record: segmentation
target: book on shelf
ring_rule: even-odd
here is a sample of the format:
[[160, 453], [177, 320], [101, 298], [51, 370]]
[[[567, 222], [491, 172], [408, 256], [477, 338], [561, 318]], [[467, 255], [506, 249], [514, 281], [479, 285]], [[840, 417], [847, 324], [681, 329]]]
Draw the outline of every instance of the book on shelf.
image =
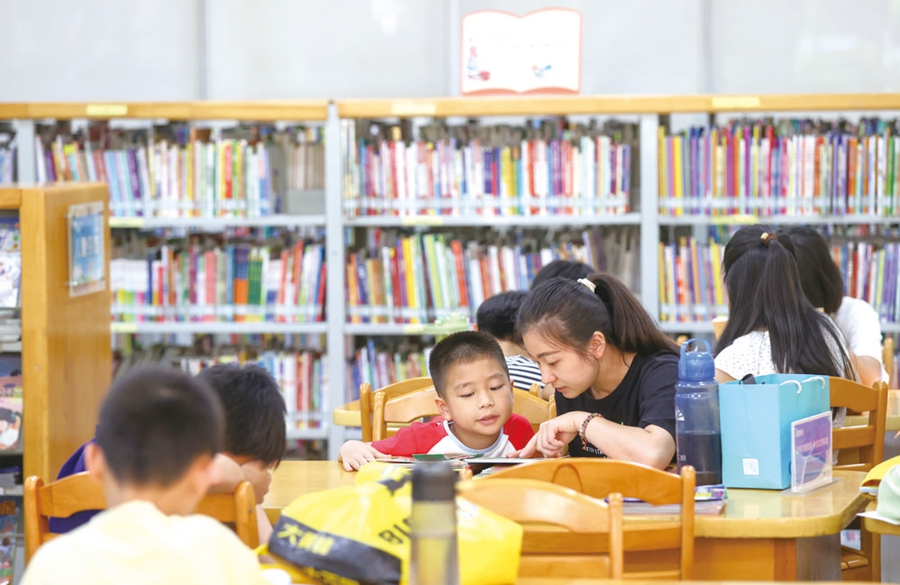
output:
[[13, 129], [9, 124], [0, 122], [0, 185], [11, 184], [16, 181], [16, 154], [17, 146], [15, 133]]
[[274, 379], [280, 389], [286, 405], [288, 429], [314, 429], [323, 427], [323, 398], [327, 392], [326, 374], [327, 362], [321, 336], [315, 335], [285, 336], [296, 337], [297, 346], [284, 346], [277, 349], [261, 349], [267, 342], [271, 344], [270, 336], [255, 335], [250, 337], [245, 344], [218, 346], [201, 353], [196, 346], [179, 347], [170, 343], [155, 345], [141, 349], [133, 349], [129, 355], [121, 357], [116, 373], [117, 377], [133, 366], [148, 361], [163, 362], [195, 375], [205, 368], [221, 364], [256, 364], [266, 370]]
[[20, 289], [22, 265], [21, 248], [21, 236], [17, 212], [8, 213], [0, 212], [0, 311], [7, 309], [14, 309], [20, 306]]
[[0, 585], [8, 585], [13, 583], [17, 547], [17, 543], [23, 532], [22, 523], [22, 498], [18, 496], [0, 495]]
[[637, 168], [632, 166], [632, 149], [636, 148], [638, 131], [635, 124], [618, 122], [580, 124], [547, 120], [527, 126], [448, 126], [435, 122], [418, 130], [418, 137], [402, 128], [365, 120], [344, 120], [342, 148], [344, 211], [346, 216], [386, 215], [399, 216], [440, 215], [457, 216], [535, 216], [558, 215], [590, 216], [623, 214], [630, 210], [632, 177]]
[[23, 421], [23, 400], [22, 367], [21, 355], [15, 354], [0, 354], [0, 451], [21, 451], [21, 432]]
[[362, 383], [368, 383], [374, 388], [381, 388], [393, 383], [417, 377], [428, 376], [428, 360], [433, 346], [414, 339], [396, 338], [374, 339], [370, 338], [363, 341], [357, 349], [351, 353], [350, 358], [347, 362], [345, 379], [346, 383], [345, 392], [346, 403], [359, 399], [359, 388]]
[[863, 118], [857, 124], [841, 120], [737, 120], [721, 125], [690, 128], [678, 134], [668, 134], [660, 127], [658, 139], [660, 214], [668, 216], [714, 216], [744, 214], [772, 217], [787, 215], [795, 216], [862, 215], [893, 216], [898, 208], [900, 192], [900, 139], [896, 122], [874, 118]]
[[300, 240], [289, 246], [276, 241], [260, 244], [241, 243], [207, 246], [195, 239], [186, 243], [172, 242], [144, 249], [144, 258], [114, 258], [110, 263], [113, 320], [124, 322], [192, 322], [305, 323], [322, 322], [325, 317], [325, 278], [324, 244]]
[[554, 242], [545, 241], [534, 235], [520, 234], [508, 242], [493, 237], [494, 242], [482, 243], [486, 238], [465, 239], [454, 234], [434, 233], [403, 235], [395, 231], [371, 228], [366, 247], [348, 253], [346, 268], [346, 298], [348, 321], [352, 323], [397, 323], [422, 324], [460, 314], [474, 321], [476, 309], [485, 298], [509, 290], [526, 290], [541, 267], [556, 259], [576, 260], [617, 275], [633, 290], [639, 290], [637, 283], [637, 230], [633, 228], [597, 228], [568, 233]]
[[262, 217], [283, 211], [283, 198], [288, 189], [321, 190], [324, 185], [324, 136], [321, 128], [296, 126], [281, 130], [265, 125], [240, 126], [217, 131], [176, 123], [135, 130], [116, 129], [102, 123], [89, 125], [85, 132], [72, 132], [62, 123], [40, 128], [34, 139], [38, 181], [103, 181], [109, 185], [111, 217]]

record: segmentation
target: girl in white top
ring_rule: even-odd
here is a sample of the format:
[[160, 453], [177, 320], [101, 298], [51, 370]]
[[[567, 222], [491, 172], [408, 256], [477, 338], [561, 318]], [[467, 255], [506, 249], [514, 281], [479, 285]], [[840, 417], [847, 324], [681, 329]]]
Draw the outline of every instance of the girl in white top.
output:
[[725, 284], [729, 298], [729, 319], [716, 348], [716, 378], [721, 382], [739, 379], [748, 374], [759, 375], [771, 373], [807, 373], [858, 379], [840, 333], [830, 319], [811, 305], [802, 292], [791, 240], [787, 235], [777, 237], [772, 229], [765, 226], [747, 226], [736, 232], [725, 248], [723, 261]]
[[844, 283], [841, 273], [830, 254], [827, 242], [816, 230], [805, 226], [786, 228], [778, 234], [787, 234], [793, 243], [803, 292], [813, 306], [821, 309], [832, 318], [845, 338], [861, 382], [869, 387], [877, 380], [889, 381], [889, 377], [884, 368], [882, 357], [882, 334], [878, 313], [865, 301], [844, 295]]

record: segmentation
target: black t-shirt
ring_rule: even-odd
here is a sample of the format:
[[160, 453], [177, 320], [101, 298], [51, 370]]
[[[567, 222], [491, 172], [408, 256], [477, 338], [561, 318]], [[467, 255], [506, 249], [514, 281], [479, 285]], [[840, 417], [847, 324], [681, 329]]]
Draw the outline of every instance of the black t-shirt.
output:
[[[558, 415], [573, 411], [584, 411], [590, 413], [598, 413], [610, 421], [630, 426], [645, 428], [650, 425], [660, 426], [675, 437], [675, 415], [674, 408], [675, 384], [678, 379], [678, 356], [671, 352], [662, 351], [649, 356], [636, 355], [622, 382], [610, 395], [598, 400], [593, 398], [589, 389], [574, 399], [567, 399], [557, 391], [556, 402]], [[577, 436], [569, 443], [569, 455], [578, 457], [597, 455], [583, 451], [581, 437]]]

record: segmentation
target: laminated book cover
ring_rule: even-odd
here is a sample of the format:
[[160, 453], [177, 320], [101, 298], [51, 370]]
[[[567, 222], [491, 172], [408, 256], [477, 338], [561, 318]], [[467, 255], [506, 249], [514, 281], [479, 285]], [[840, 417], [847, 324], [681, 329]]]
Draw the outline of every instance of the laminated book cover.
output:
[[20, 302], [19, 294], [21, 275], [21, 257], [19, 221], [17, 216], [5, 216], [0, 216], [0, 308], [14, 308], [19, 306]]
[[2, 354], [0, 358], [0, 451], [16, 450], [21, 448], [20, 444], [23, 404], [21, 364], [21, 356], [16, 354]]
[[21, 532], [20, 528], [21, 506], [22, 498], [15, 496], [0, 496], [0, 585], [8, 585], [13, 582], [17, 535]]

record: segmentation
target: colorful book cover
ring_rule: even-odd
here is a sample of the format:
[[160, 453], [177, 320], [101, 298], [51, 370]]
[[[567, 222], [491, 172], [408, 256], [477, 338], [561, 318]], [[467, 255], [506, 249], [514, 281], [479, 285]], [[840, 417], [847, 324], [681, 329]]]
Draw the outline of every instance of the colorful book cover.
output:
[[12, 496], [0, 496], [0, 585], [8, 585], [13, 582], [14, 574], [17, 535], [21, 533], [20, 525], [22, 501], [20, 497]]

